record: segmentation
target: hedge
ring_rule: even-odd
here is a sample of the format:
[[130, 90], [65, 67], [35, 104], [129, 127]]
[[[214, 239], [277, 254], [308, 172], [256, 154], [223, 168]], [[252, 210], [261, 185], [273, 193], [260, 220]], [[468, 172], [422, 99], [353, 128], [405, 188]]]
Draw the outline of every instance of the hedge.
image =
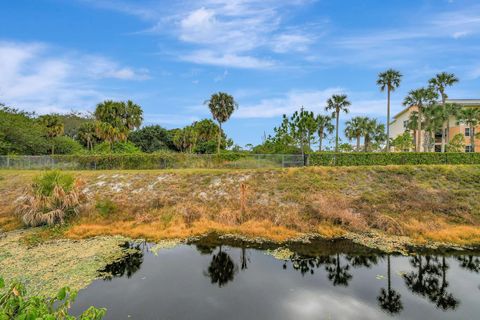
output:
[[356, 153], [333, 153], [326, 152], [322, 153], [314, 153], [309, 155], [309, 165], [314, 166], [357, 166], [380, 165], [400, 165], [441, 164], [480, 164], [480, 153], [416, 153], [412, 152], [392, 153], [364, 153], [360, 152]]

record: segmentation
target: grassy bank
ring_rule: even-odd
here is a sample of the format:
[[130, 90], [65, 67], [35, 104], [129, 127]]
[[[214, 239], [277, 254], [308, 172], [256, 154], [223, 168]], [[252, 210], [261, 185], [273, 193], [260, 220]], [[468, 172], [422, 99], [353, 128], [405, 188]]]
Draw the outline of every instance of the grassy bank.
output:
[[[62, 229], [62, 235], [74, 239], [86, 238], [99, 235], [117, 235], [154, 240], [169, 238], [183, 238], [215, 231], [222, 233], [235, 233], [252, 237], [262, 237], [277, 241], [298, 237], [308, 233], [316, 233], [326, 237], [335, 237], [350, 233], [365, 234], [373, 232], [382, 236], [406, 236], [416, 243], [436, 241], [467, 245], [480, 245], [480, 166], [464, 166], [432, 165], [428, 166], [347, 167], [329, 168], [304, 168], [269, 170], [213, 170], [199, 169], [148, 171], [78, 171], [71, 174], [84, 181], [83, 192], [89, 197], [79, 216]], [[9, 230], [21, 227], [20, 221], [14, 214], [15, 202], [39, 171], [0, 171], [0, 229]], [[45, 230], [39, 237], [49, 238], [53, 235]]]

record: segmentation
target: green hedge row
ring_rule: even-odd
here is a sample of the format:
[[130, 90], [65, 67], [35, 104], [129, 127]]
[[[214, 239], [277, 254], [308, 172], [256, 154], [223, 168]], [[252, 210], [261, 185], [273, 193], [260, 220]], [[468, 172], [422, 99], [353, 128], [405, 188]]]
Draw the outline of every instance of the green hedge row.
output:
[[408, 165], [431, 164], [480, 164], [480, 153], [416, 153], [412, 152], [396, 153], [336, 153], [329, 153], [315, 153], [309, 155], [309, 165], [314, 166], [332, 166], [334, 165], [341, 166], [396, 165]]

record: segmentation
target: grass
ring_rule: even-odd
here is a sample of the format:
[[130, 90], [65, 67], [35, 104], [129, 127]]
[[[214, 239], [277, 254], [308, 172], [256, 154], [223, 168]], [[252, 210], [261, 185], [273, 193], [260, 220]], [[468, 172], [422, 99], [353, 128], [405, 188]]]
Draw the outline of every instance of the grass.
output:
[[[456, 166], [434, 165], [436, 166], [320, 167], [282, 169], [209, 169], [78, 171], [73, 173], [85, 182], [84, 190], [89, 199], [76, 220], [63, 230], [66, 237], [78, 239], [101, 235], [121, 235], [152, 240], [187, 237], [212, 232], [233, 233], [282, 241], [308, 233], [317, 233], [327, 237], [337, 237], [348, 232], [363, 233], [373, 231], [392, 236], [407, 236], [417, 243], [437, 241], [461, 244], [480, 244], [480, 166], [460, 165]], [[19, 227], [18, 220], [12, 215], [15, 200], [38, 173], [33, 171], [4, 170], [0, 175], [6, 179], [0, 180], [0, 228], [8, 231]]]

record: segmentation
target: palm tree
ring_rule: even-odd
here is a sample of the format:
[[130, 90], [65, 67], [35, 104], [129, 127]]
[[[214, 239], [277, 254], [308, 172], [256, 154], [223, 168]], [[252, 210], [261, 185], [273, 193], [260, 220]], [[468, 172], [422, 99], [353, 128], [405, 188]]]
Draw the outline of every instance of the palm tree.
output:
[[459, 113], [459, 122], [461, 122], [468, 126], [469, 126], [470, 134], [470, 138], [471, 152], [475, 152], [475, 127], [479, 125], [480, 123], [480, 109], [474, 108], [463, 108]]
[[322, 146], [323, 140], [328, 132], [328, 134], [329, 134], [333, 133], [334, 127], [332, 123], [331, 122], [332, 118], [330, 116], [324, 115], [318, 115], [316, 119], [317, 127], [317, 133], [319, 137], [319, 150], [317, 151], [321, 152], [322, 150]]
[[402, 75], [400, 72], [393, 69], [390, 69], [384, 72], [383, 72], [378, 75], [377, 84], [382, 92], [387, 91], [387, 139], [386, 152], [390, 152], [390, 144], [389, 142], [390, 138], [389, 134], [390, 130], [389, 131], [390, 121], [390, 100], [391, 92], [398, 88], [400, 86]]
[[53, 139], [58, 136], [61, 136], [64, 132], [64, 125], [61, 121], [60, 117], [56, 115], [44, 115], [39, 117], [39, 119], [40, 123], [46, 127], [46, 133], [48, 138], [51, 139], [52, 143], [51, 154], [54, 155], [55, 146], [55, 142]]
[[418, 153], [420, 151], [421, 141], [420, 137], [422, 132], [423, 110], [429, 105], [433, 105], [437, 96], [433, 89], [429, 88], [420, 88], [415, 90], [411, 90], [405, 98], [403, 102], [404, 105], [409, 107], [413, 107], [413, 106], [417, 107], [418, 117], [418, 126], [417, 130], [418, 136], [418, 140], [416, 136], [415, 138], [417, 144], [416, 149]]
[[327, 100], [327, 105], [325, 109], [327, 111], [332, 111], [332, 117], [335, 117], [336, 121], [336, 125], [335, 128], [336, 132], [335, 145], [335, 152], [338, 153], [339, 130], [339, 121], [340, 113], [342, 112], [349, 113], [349, 107], [351, 103], [345, 94], [339, 95], [332, 95], [332, 97]]
[[226, 122], [230, 118], [233, 113], [238, 107], [238, 105], [232, 96], [226, 93], [220, 92], [213, 94], [209, 100], [205, 101], [205, 104], [207, 104], [213, 117], [219, 124], [219, 128], [217, 146], [217, 152], [219, 155], [220, 151], [222, 129], [222, 123]]
[[419, 152], [419, 149], [417, 149], [417, 141], [418, 139], [417, 132], [419, 125], [419, 113], [418, 111], [414, 111], [410, 114], [407, 125], [407, 129], [413, 131], [413, 137], [414, 141], [413, 141], [415, 148], [415, 152]]
[[429, 152], [432, 151], [432, 147], [435, 145], [434, 136], [437, 131], [442, 128], [442, 124], [443, 124], [445, 120], [445, 116], [443, 107], [439, 105], [431, 105], [423, 109], [425, 110], [423, 112], [424, 117], [423, 118], [422, 127], [424, 130], [424, 149]]
[[367, 118], [357, 116], [359, 117], [355, 117], [350, 120], [346, 122], [345, 135], [349, 140], [356, 139], [356, 152], [360, 151], [360, 140], [363, 135], [365, 122], [367, 121]]
[[96, 134], [96, 130], [95, 123], [93, 122], [85, 122], [79, 127], [78, 132], [78, 139], [84, 143], [85, 144], [86, 144], [87, 149], [91, 151], [93, 148], [94, 141], [98, 139]]
[[383, 124], [379, 124], [376, 119], [365, 118], [362, 124], [362, 134], [364, 137], [364, 152], [367, 152], [369, 148], [371, 142], [374, 141], [378, 143], [382, 143], [386, 139], [385, 134], [385, 127]]
[[[452, 86], [459, 81], [457, 77], [452, 73], [443, 72], [438, 74], [433, 78], [429, 80], [429, 85], [437, 92], [438, 92], [441, 98], [444, 111], [447, 111], [445, 104], [448, 97], [445, 91], [447, 87]], [[449, 119], [450, 117], [449, 114], [447, 118], [442, 125], [442, 139], [441, 152], [445, 152], [445, 146], [449, 139], [448, 135], [449, 133]]]
[[391, 286], [391, 270], [390, 255], [387, 255], [387, 290], [382, 287], [380, 295], [377, 299], [381, 308], [386, 311], [393, 315], [399, 313], [403, 309], [403, 305], [401, 301], [401, 295], [394, 290]]

